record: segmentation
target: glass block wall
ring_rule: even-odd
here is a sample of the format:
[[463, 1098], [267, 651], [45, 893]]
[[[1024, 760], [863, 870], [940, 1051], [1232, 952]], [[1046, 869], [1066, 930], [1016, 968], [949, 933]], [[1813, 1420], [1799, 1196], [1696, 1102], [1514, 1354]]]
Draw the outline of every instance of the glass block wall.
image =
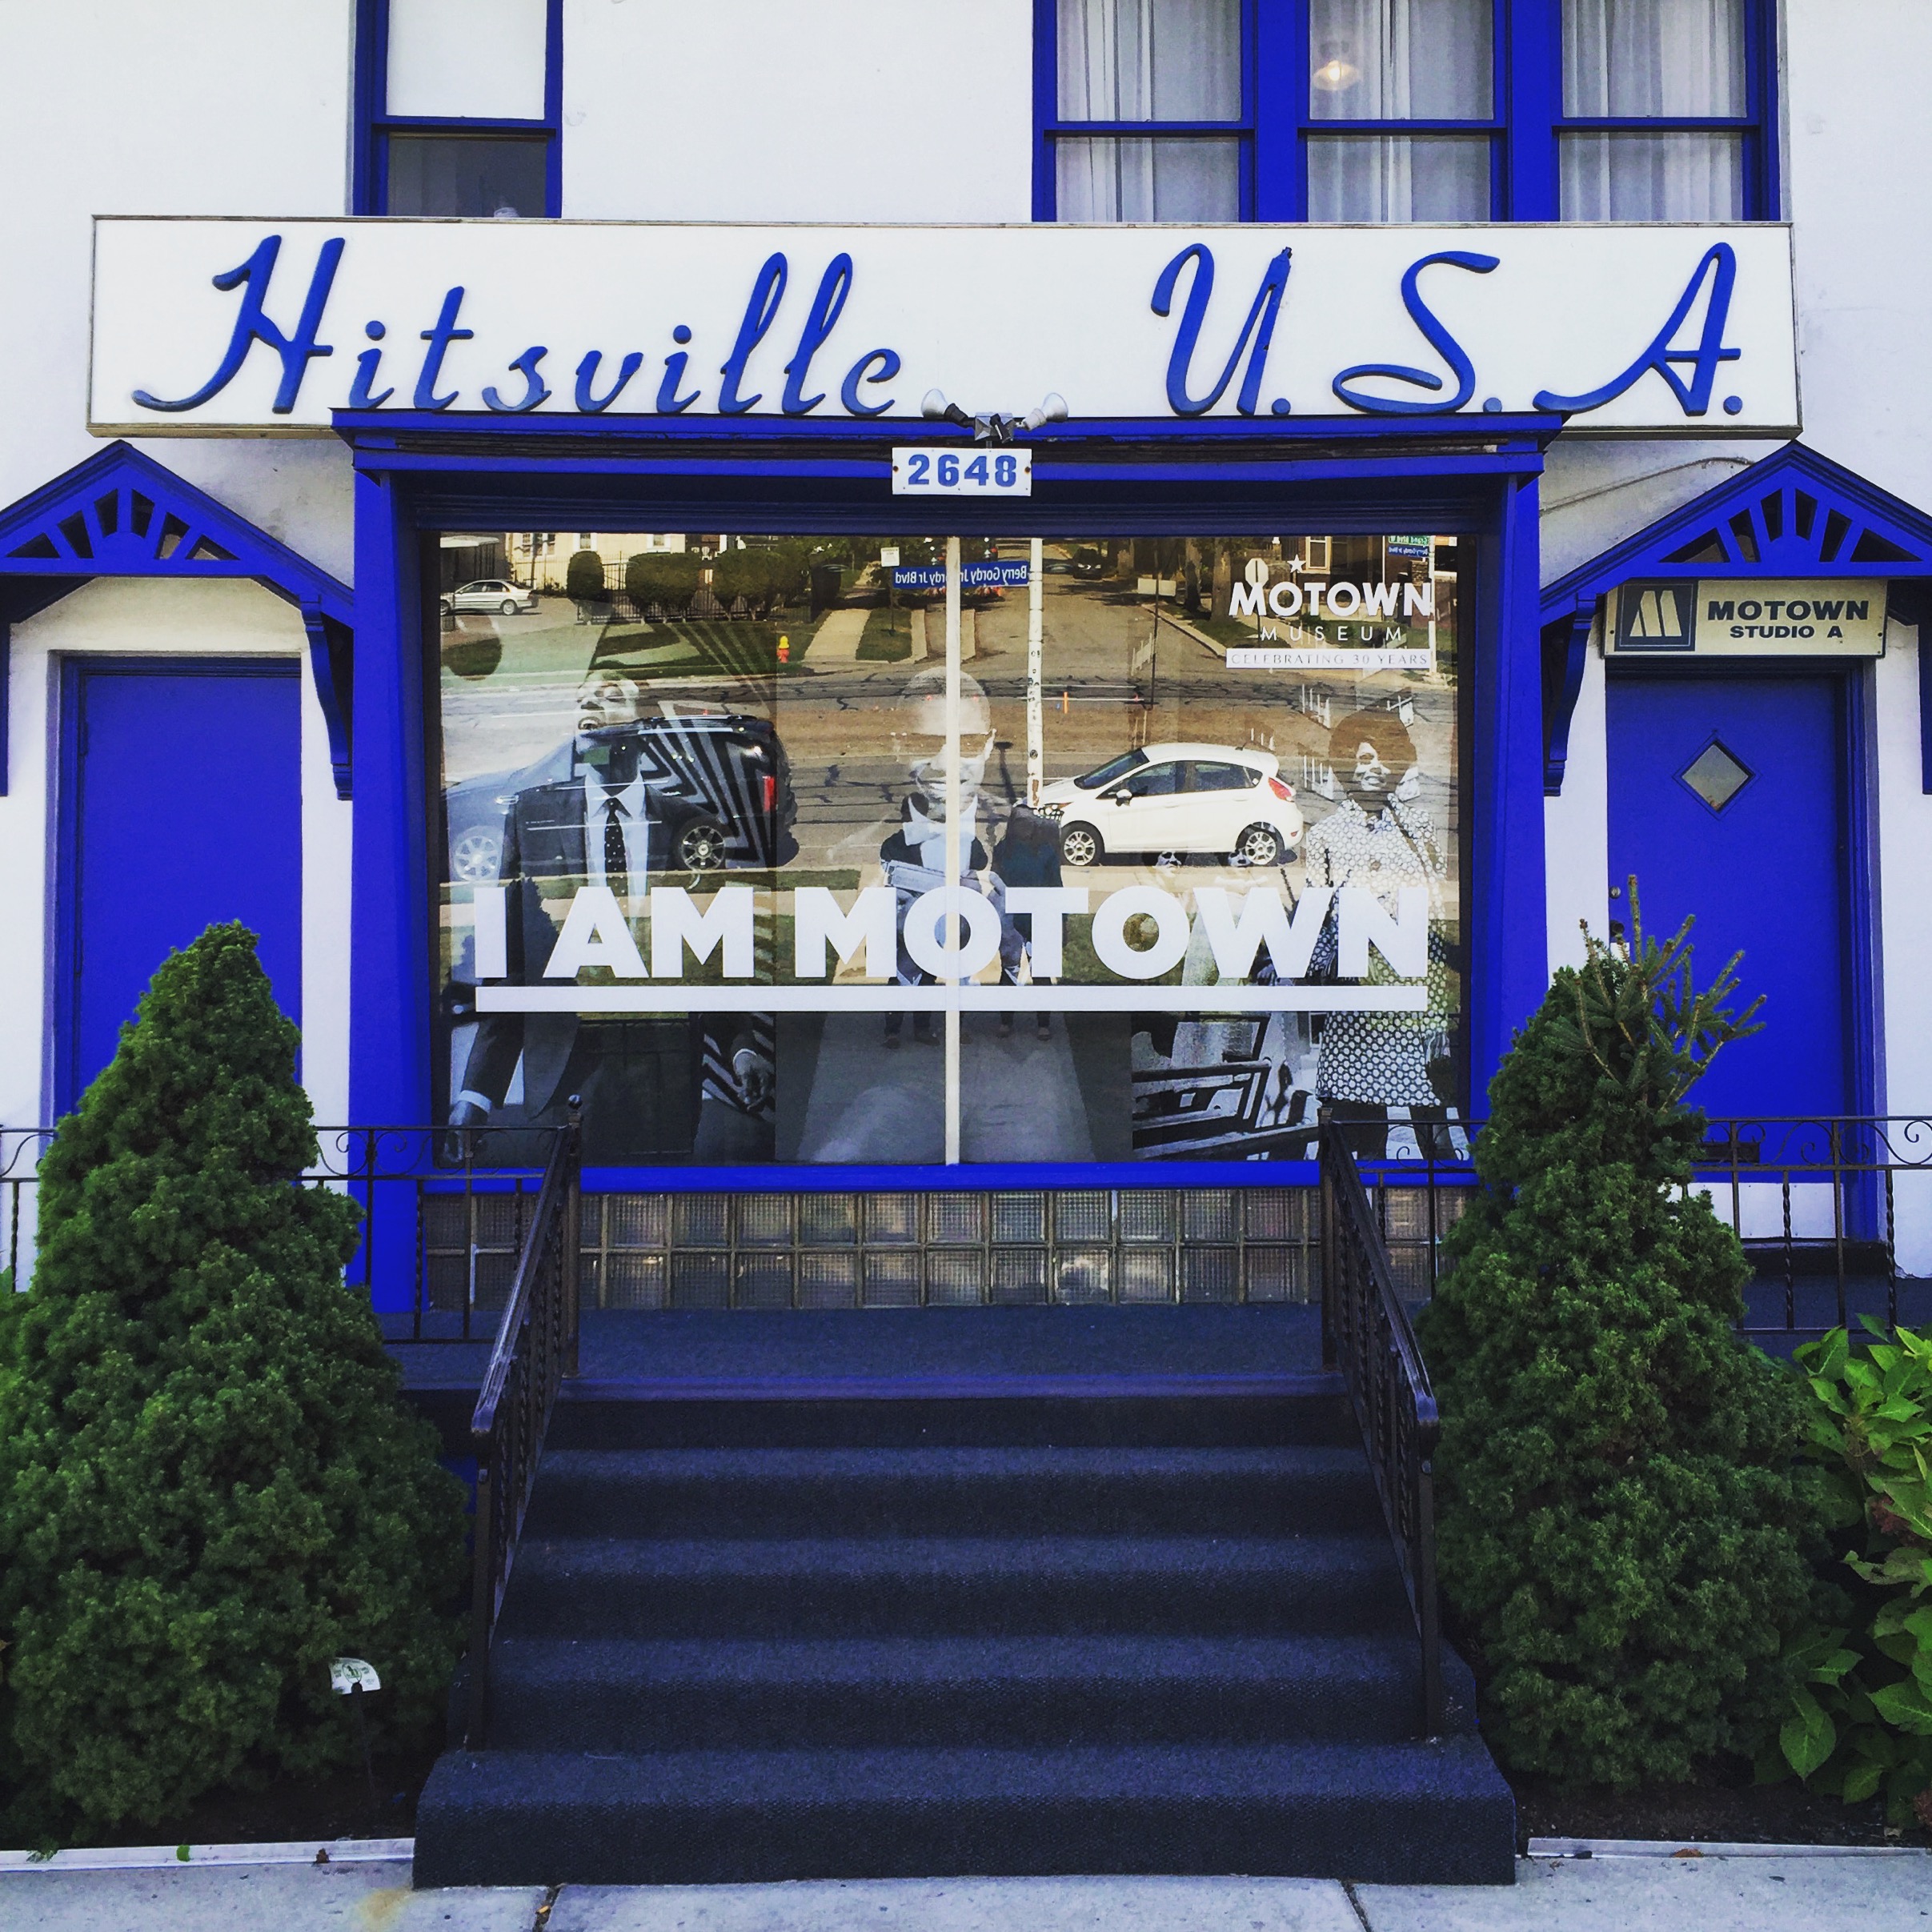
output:
[[[756, 1309], [1309, 1301], [1320, 1298], [1320, 1193], [1313, 1187], [1230, 1190], [1152, 1188], [918, 1192], [587, 1193], [581, 1200], [584, 1305], [608, 1309]], [[519, 1192], [423, 1195], [423, 1259], [429, 1307], [447, 1313], [499, 1309], [506, 1297], [534, 1196]], [[1465, 1188], [1389, 1186], [1373, 1190], [1399, 1291], [1412, 1303], [1428, 1299], [1444, 1238], [1468, 1199]]]

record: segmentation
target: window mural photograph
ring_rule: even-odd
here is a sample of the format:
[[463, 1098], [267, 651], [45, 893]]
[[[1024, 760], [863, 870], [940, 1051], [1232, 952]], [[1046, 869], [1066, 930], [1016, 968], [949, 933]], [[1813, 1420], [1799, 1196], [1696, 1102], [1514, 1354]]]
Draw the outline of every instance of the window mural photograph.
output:
[[1449, 1145], [1463, 1093], [1457, 542], [1427, 535], [968, 540], [956, 547], [957, 678], [948, 678], [948, 544], [937, 539], [523, 531], [443, 535], [435, 648], [439, 685], [439, 1076], [451, 1128], [553, 1125], [578, 1097], [591, 1164], [1305, 1160], [1324, 1105], [1397, 1153]]

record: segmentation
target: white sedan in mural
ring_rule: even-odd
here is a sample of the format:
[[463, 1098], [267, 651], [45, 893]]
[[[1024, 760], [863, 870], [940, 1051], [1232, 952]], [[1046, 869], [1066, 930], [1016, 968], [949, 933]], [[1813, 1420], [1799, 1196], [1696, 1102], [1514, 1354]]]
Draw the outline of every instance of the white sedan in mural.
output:
[[534, 612], [539, 604], [536, 593], [509, 581], [501, 579], [475, 580], [442, 596], [442, 607], [446, 613], [488, 613], [507, 615]]
[[1084, 868], [1116, 855], [1213, 854], [1238, 865], [1267, 866], [1293, 856], [1305, 828], [1292, 788], [1278, 777], [1279, 761], [1273, 754], [1254, 748], [1174, 741], [1127, 752], [1085, 775], [1048, 784], [1042, 791], [1040, 811], [1060, 825], [1061, 856], [1067, 865]]

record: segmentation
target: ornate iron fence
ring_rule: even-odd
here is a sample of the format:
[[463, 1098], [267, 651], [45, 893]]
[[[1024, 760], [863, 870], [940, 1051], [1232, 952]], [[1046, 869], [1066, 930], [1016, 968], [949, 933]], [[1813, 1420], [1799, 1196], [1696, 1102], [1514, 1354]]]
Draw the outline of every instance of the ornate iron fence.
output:
[[1422, 1653], [1422, 1735], [1440, 1735], [1444, 1719], [1444, 1687], [1437, 1585], [1432, 1459], [1441, 1432], [1436, 1401], [1377, 1221], [1347, 1140], [1337, 1122], [1323, 1120], [1320, 1142], [1324, 1266], [1322, 1331], [1325, 1364], [1341, 1370], [1360, 1425], [1377, 1487], [1400, 1561]]
[[538, 1192], [471, 1421], [471, 1439], [477, 1465], [466, 1742], [480, 1749], [487, 1733], [491, 1645], [552, 1411], [563, 1378], [577, 1373], [579, 1322], [579, 1133], [574, 1123], [557, 1136]]

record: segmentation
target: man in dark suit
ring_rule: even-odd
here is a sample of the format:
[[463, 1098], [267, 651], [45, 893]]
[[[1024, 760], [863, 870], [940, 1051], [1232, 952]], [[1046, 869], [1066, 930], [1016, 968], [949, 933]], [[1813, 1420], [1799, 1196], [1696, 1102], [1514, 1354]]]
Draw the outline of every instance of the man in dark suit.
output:
[[[617, 1165], [690, 1155], [696, 1123], [698, 1072], [688, 1022], [683, 1018], [541, 1013], [482, 1015], [451, 1108], [451, 1125], [459, 1129], [492, 1123], [542, 1128], [563, 1124], [573, 1094], [582, 1100], [586, 1161]], [[561, 927], [544, 902], [563, 910], [579, 886], [607, 886], [627, 910], [640, 906], [653, 860], [654, 812], [635, 733], [619, 728], [587, 734], [579, 742], [579, 772], [569, 780], [527, 788], [515, 796], [506, 816], [499, 879], [507, 890], [507, 961], [511, 984], [539, 984]], [[523, 1100], [505, 1120], [505, 1100], [519, 1061], [523, 1069]]]

